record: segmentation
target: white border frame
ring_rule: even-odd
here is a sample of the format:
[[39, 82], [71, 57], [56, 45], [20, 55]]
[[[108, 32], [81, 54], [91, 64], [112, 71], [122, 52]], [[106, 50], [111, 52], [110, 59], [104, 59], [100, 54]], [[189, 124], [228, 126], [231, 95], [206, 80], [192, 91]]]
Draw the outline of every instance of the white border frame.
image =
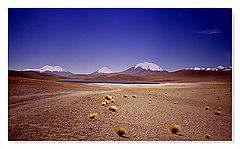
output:
[[[239, 63], [239, 59], [236, 58], [240, 56], [239, 36], [240, 34], [240, 8], [239, 10], [240, 3], [236, 0], [84, 0], [38, 0], [0, 0], [0, 44], [1, 58], [0, 77], [1, 81], [0, 118], [1, 118], [0, 125], [0, 148], [4, 149], [7, 148], [41, 148], [45, 147], [70, 148], [76, 147], [85, 148], [93, 147], [94, 148], [110, 148], [141, 147], [146, 148], [158, 146], [162, 148], [170, 147], [175, 148], [224, 148], [240, 148], [239, 108], [240, 104], [239, 91]], [[8, 68], [8, 8], [232, 8], [234, 16], [233, 19], [233, 52], [232, 56], [233, 64], [233, 99], [233, 131], [233, 142], [221, 142], [223, 141], [215, 142], [171, 142], [173, 141], [165, 142], [144, 142], [140, 141], [134, 142], [80, 142], [82, 141], [76, 142], [14, 142], [8, 141], [8, 87], [8, 76], [7, 72]]]

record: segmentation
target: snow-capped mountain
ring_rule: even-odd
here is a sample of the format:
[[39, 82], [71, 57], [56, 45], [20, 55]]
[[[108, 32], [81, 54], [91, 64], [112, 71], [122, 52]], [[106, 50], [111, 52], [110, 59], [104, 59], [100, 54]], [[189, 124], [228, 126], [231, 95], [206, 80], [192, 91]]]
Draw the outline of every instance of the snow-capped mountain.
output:
[[140, 67], [143, 69], [153, 71], [164, 71], [161, 67], [153, 63], [145, 62], [141, 62], [143, 63], [139, 63], [134, 66], [135, 70], [136, 69]]
[[63, 76], [72, 74], [71, 72], [67, 71], [68, 70], [61, 68], [63, 67], [57, 66], [53, 66], [48, 65], [44, 66], [42, 68], [36, 69], [25, 69], [22, 71], [36, 71], [42, 73], [50, 73]]
[[205, 67], [201, 68], [199, 67], [189, 68], [185, 68], [185, 70], [198, 70], [211, 71], [228, 71], [232, 70], [232, 67], [228, 67], [218, 66], [215, 68], [203, 68]]
[[139, 63], [132, 67], [124, 71], [119, 73], [120, 74], [136, 75], [141, 75], [156, 74], [166, 72], [168, 72], [159, 66], [153, 63], [146, 62], [142, 62], [140, 63]]
[[113, 72], [112, 71], [112, 70], [107, 67], [103, 67], [98, 70], [88, 75], [88, 77], [96, 77], [102, 75], [110, 75], [115, 73]]
[[36, 69], [25, 69], [22, 71], [36, 71], [41, 73], [47, 71], [54, 72], [52, 71], [61, 72], [68, 72], [68, 71], [59, 66], [53, 66], [48, 65], [44, 66], [42, 68]]
[[96, 72], [98, 73], [108, 73], [106, 74], [110, 73], [113, 73], [110, 69], [106, 67], [103, 67]]
[[113, 76], [121, 74], [125, 74], [129, 75], [138, 76], [152, 74], [157, 74], [165, 72], [168, 72], [159, 66], [153, 63], [145, 62], [141, 62], [143, 63], [139, 63], [128, 69], [124, 71], [120, 72], [114, 72], [110, 69], [106, 67], [102, 67], [102, 68], [90, 74], [85, 75], [77, 74], [71, 76], [74, 77], [80, 77], [85, 78], [89, 77], [89, 78], [101, 76], [101, 75], [108, 76]]

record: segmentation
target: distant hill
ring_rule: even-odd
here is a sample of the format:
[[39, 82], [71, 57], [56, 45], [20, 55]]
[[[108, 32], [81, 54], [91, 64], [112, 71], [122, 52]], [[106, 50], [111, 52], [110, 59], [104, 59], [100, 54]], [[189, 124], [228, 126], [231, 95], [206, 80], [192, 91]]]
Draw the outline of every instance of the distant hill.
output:
[[38, 79], [49, 80], [66, 79], [66, 77], [60, 76], [53, 74], [45, 73], [41, 73], [34, 71], [20, 71], [8, 70], [8, 76], [11, 77], [20, 77], [27, 78]]
[[144, 76], [142, 77], [146, 80], [149, 80], [155, 82], [231, 82], [232, 80], [232, 71], [211, 71], [197, 70], [199, 71], [191, 70], [179, 70], [181, 71], [162, 73], [163, 74], [149, 75]]
[[232, 80], [232, 71], [205, 71], [201, 70], [197, 71], [193, 70], [179, 70], [181, 71], [172, 72], [168, 72], [157, 74], [148, 75], [140, 76], [134, 76], [123, 74], [121, 74], [113, 76], [108, 76], [104, 75], [92, 78], [87, 78], [83, 80], [96, 81], [130, 81], [149, 82], [231, 82]]
[[[147, 82], [231, 82], [232, 80], [232, 71], [219, 71], [191, 70], [179, 70], [181, 71], [171, 72], [166, 72], [158, 74], [154, 74], [141, 76], [135, 76], [124, 74], [119, 74], [112, 76], [103, 75], [95, 77], [84, 78], [83, 80], [90, 81], [126, 81]], [[55, 75], [56, 74], [41, 73], [34, 71], [19, 71], [9, 70], [8, 72], [10, 77], [19, 77], [28, 78], [39, 79], [50, 80], [67, 79], [66, 77]]]
[[97, 77], [91, 78], [87, 78], [83, 80], [92, 81], [144, 81], [144, 78], [140, 76], [134, 76], [123, 74], [118, 74], [120, 75], [110, 76], [102, 75]]
[[88, 74], [74, 74], [66, 75], [66, 77], [71, 78], [92, 78], [104, 75], [108, 76], [112, 76], [117, 74], [113, 72], [112, 73], [111, 69], [110, 69], [107, 67], [103, 67], [98, 70], [92, 73]]

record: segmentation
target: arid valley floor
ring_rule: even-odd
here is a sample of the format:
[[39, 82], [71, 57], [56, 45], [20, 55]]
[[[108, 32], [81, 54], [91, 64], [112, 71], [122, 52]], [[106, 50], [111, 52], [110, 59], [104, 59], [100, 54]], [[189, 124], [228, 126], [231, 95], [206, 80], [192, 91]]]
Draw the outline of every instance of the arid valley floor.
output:
[[[16, 77], [9, 77], [9, 93], [8, 122], [9, 140], [12, 141], [26, 140], [31, 141], [132, 141], [232, 141], [232, 82], [167, 83], [163, 84], [143, 85], [131, 85], [89, 84], [54, 82], [35, 79], [31, 79]], [[100, 105], [106, 95], [116, 96], [115, 103], [111, 103], [107, 106]], [[174, 134], [168, 129], [171, 124], [177, 124], [181, 128], [179, 134]], [[115, 132], [116, 127], [121, 127], [125, 129], [126, 133], [125, 137], [119, 137]], [[119, 107], [116, 112], [111, 111], [107, 108], [110, 104]], [[94, 120], [88, 118], [89, 113], [98, 113]], [[215, 115], [213, 111], [220, 107], [221, 115]], [[212, 138], [208, 139], [204, 138], [204, 134], [210, 134]], [[123, 94], [128, 94], [127, 98], [122, 97]], [[204, 106], [210, 106], [207, 111]], [[131, 96], [136, 94], [136, 99]], [[148, 102], [150, 98], [151, 103]]]

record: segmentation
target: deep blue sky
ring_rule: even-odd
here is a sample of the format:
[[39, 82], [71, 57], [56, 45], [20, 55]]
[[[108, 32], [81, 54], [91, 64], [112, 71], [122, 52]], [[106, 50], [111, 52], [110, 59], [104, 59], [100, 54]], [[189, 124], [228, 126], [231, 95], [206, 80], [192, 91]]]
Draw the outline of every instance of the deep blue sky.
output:
[[9, 9], [9, 69], [19, 70], [27, 68], [39, 68], [47, 64], [52, 65], [58, 65], [74, 73], [91, 73], [104, 66], [108, 67], [113, 71], [122, 71], [140, 62], [146, 61], [154, 63], [169, 71], [173, 71], [188, 67], [192, 67], [196, 66], [203, 67], [215, 67], [219, 65], [228, 66], [232, 65], [232, 9]]

